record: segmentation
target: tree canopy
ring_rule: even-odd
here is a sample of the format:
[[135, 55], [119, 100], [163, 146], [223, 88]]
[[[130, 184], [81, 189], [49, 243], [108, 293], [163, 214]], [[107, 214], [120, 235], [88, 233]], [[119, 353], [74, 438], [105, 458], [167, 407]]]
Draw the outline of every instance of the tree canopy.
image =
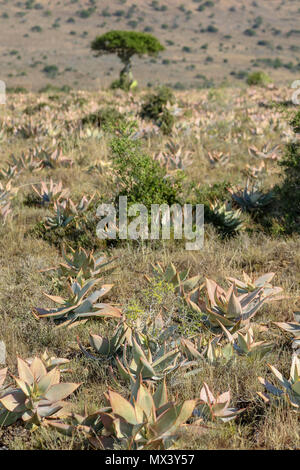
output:
[[96, 37], [91, 46], [92, 50], [99, 53], [96, 55], [109, 54], [117, 54], [120, 59], [125, 63], [129, 61], [133, 55], [143, 56], [144, 55], [156, 56], [159, 52], [164, 50], [164, 46], [159, 41], [159, 40], [150, 34], [141, 32], [129, 31], [109, 31], [103, 35]]

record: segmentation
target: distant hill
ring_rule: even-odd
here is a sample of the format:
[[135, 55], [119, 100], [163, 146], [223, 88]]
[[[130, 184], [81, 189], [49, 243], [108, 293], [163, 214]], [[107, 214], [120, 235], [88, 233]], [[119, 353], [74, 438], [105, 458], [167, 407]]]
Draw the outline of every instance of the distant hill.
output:
[[8, 87], [23, 86], [29, 89], [36, 90], [50, 83], [54, 85], [68, 85], [75, 88], [94, 89], [100, 86], [107, 86], [118, 74], [120, 67], [118, 59], [113, 56], [94, 58], [90, 50], [90, 43], [95, 36], [111, 29], [132, 29], [149, 32], [157, 36], [167, 49], [156, 59], [135, 59], [134, 74], [141, 85], [164, 83], [171, 84], [177, 88], [197, 87], [243, 80], [249, 71], [265, 69], [277, 83], [288, 83], [300, 77], [300, 4], [298, 0], [187, 0], [121, 0], [17, 1], [0, 1], [0, 22], [1, 34], [0, 53], [2, 58], [0, 79], [5, 81]]

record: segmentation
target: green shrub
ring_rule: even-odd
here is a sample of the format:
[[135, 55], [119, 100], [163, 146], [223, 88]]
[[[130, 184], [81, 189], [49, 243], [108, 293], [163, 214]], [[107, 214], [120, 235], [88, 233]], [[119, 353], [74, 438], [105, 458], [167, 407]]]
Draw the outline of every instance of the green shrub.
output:
[[243, 34], [250, 37], [255, 36], [256, 36], [256, 31], [252, 29], [249, 28], [245, 30]]
[[260, 86], [265, 86], [271, 82], [271, 78], [265, 72], [261, 71], [256, 71], [258, 72], [254, 72], [248, 75], [247, 80], [247, 84], [251, 86], [253, 85]]
[[154, 160], [148, 155], [142, 152], [140, 142], [132, 137], [133, 133], [136, 129], [134, 124], [128, 124], [120, 127], [119, 135], [115, 137], [111, 140], [111, 148], [113, 156], [113, 166], [118, 182], [120, 188], [116, 198], [117, 203], [119, 196], [127, 196], [128, 206], [134, 203], [143, 203], [149, 210], [152, 204], [161, 204], [165, 203], [169, 205], [179, 202], [182, 189], [182, 176], [179, 174], [173, 178], [166, 178], [166, 171]]
[[55, 78], [57, 76], [58, 72], [58, 67], [55, 65], [47, 65], [43, 68], [43, 72], [50, 78]]
[[141, 113], [140, 114], [143, 119], [149, 119], [154, 121], [161, 129], [164, 134], [170, 134], [171, 131], [174, 124], [174, 118], [167, 107], [167, 103], [174, 104], [175, 98], [171, 90], [168, 87], [164, 86], [158, 89], [155, 93], [148, 94], [145, 99], [142, 105]]
[[300, 133], [300, 111], [298, 111], [292, 119], [291, 118], [290, 124], [292, 127], [295, 133], [298, 134]]
[[87, 115], [82, 118], [82, 125], [90, 125], [98, 127], [107, 127], [107, 128], [119, 126], [125, 119], [124, 115], [112, 107], [105, 107], [107, 108], [102, 108], [95, 112]]
[[38, 26], [33, 26], [31, 29], [32, 32], [42, 32], [42, 27], [41, 27], [37, 25]]
[[[300, 233], [300, 144], [299, 140], [294, 142], [290, 142], [286, 145], [286, 149], [284, 157], [279, 162], [280, 167], [284, 169], [284, 181], [277, 189], [280, 199], [280, 204], [281, 216], [284, 220], [285, 228], [286, 232], [290, 233], [294, 231]], [[291, 120], [290, 123], [295, 133], [300, 133], [300, 114], [299, 110]]]

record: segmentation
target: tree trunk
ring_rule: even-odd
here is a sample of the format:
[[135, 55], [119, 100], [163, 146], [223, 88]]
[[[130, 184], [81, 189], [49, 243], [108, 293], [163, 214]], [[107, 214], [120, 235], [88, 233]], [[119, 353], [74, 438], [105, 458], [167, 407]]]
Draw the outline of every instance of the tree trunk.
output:
[[122, 57], [122, 62], [124, 66], [121, 71], [120, 74], [120, 88], [121, 88], [128, 91], [133, 80], [131, 69], [132, 69], [131, 57]]

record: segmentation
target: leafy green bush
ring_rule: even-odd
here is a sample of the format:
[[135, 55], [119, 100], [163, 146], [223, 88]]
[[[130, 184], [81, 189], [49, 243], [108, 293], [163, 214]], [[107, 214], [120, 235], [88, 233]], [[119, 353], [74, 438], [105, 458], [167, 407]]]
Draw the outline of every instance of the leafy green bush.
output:
[[43, 72], [50, 78], [55, 78], [57, 76], [58, 72], [59, 71], [57, 66], [55, 65], [47, 65], [43, 68]]
[[170, 134], [171, 131], [174, 124], [174, 117], [170, 112], [167, 107], [168, 103], [174, 104], [175, 98], [171, 90], [167, 87], [163, 86], [158, 89], [156, 93], [152, 93], [147, 95], [142, 105], [141, 113], [140, 114], [143, 119], [149, 119], [154, 121], [162, 130], [164, 134]]
[[271, 82], [271, 78], [265, 72], [261, 71], [256, 71], [258, 72], [254, 72], [248, 75], [247, 80], [247, 84], [251, 86], [253, 85], [260, 86], [265, 86]]
[[[288, 143], [286, 146], [286, 151], [284, 157], [279, 162], [280, 167], [284, 168], [284, 176], [285, 178], [281, 186], [277, 187], [279, 193], [281, 210], [286, 232], [290, 233], [294, 231], [300, 232], [300, 141], [294, 141]], [[300, 114], [299, 110], [291, 120], [290, 123], [295, 133], [300, 133]]]
[[95, 112], [87, 115], [82, 118], [82, 124], [86, 126], [86, 124], [99, 127], [107, 127], [107, 128], [119, 126], [125, 119], [124, 115], [112, 107], [105, 107], [107, 108], [102, 108]]
[[120, 196], [127, 196], [128, 207], [134, 203], [143, 203], [149, 210], [152, 204], [161, 204], [165, 203], [169, 205], [179, 202], [182, 189], [182, 181], [183, 177], [179, 174], [173, 178], [167, 177], [166, 172], [159, 164], [148, 155], [142, 152], [140, 142], [132, 138], [134, 130], [136, 129], [134, 124], [128, 124], [120, 127], [119, 135], [115, 137], [111, 140], [111, 146], [113, 157], [113, 166], [118, 181], [119, 191], [116, 197], [116, 202]]
[[298, 111], [291, 120], [290, 123], [295, 133], [300, 133], [300, 111]]

